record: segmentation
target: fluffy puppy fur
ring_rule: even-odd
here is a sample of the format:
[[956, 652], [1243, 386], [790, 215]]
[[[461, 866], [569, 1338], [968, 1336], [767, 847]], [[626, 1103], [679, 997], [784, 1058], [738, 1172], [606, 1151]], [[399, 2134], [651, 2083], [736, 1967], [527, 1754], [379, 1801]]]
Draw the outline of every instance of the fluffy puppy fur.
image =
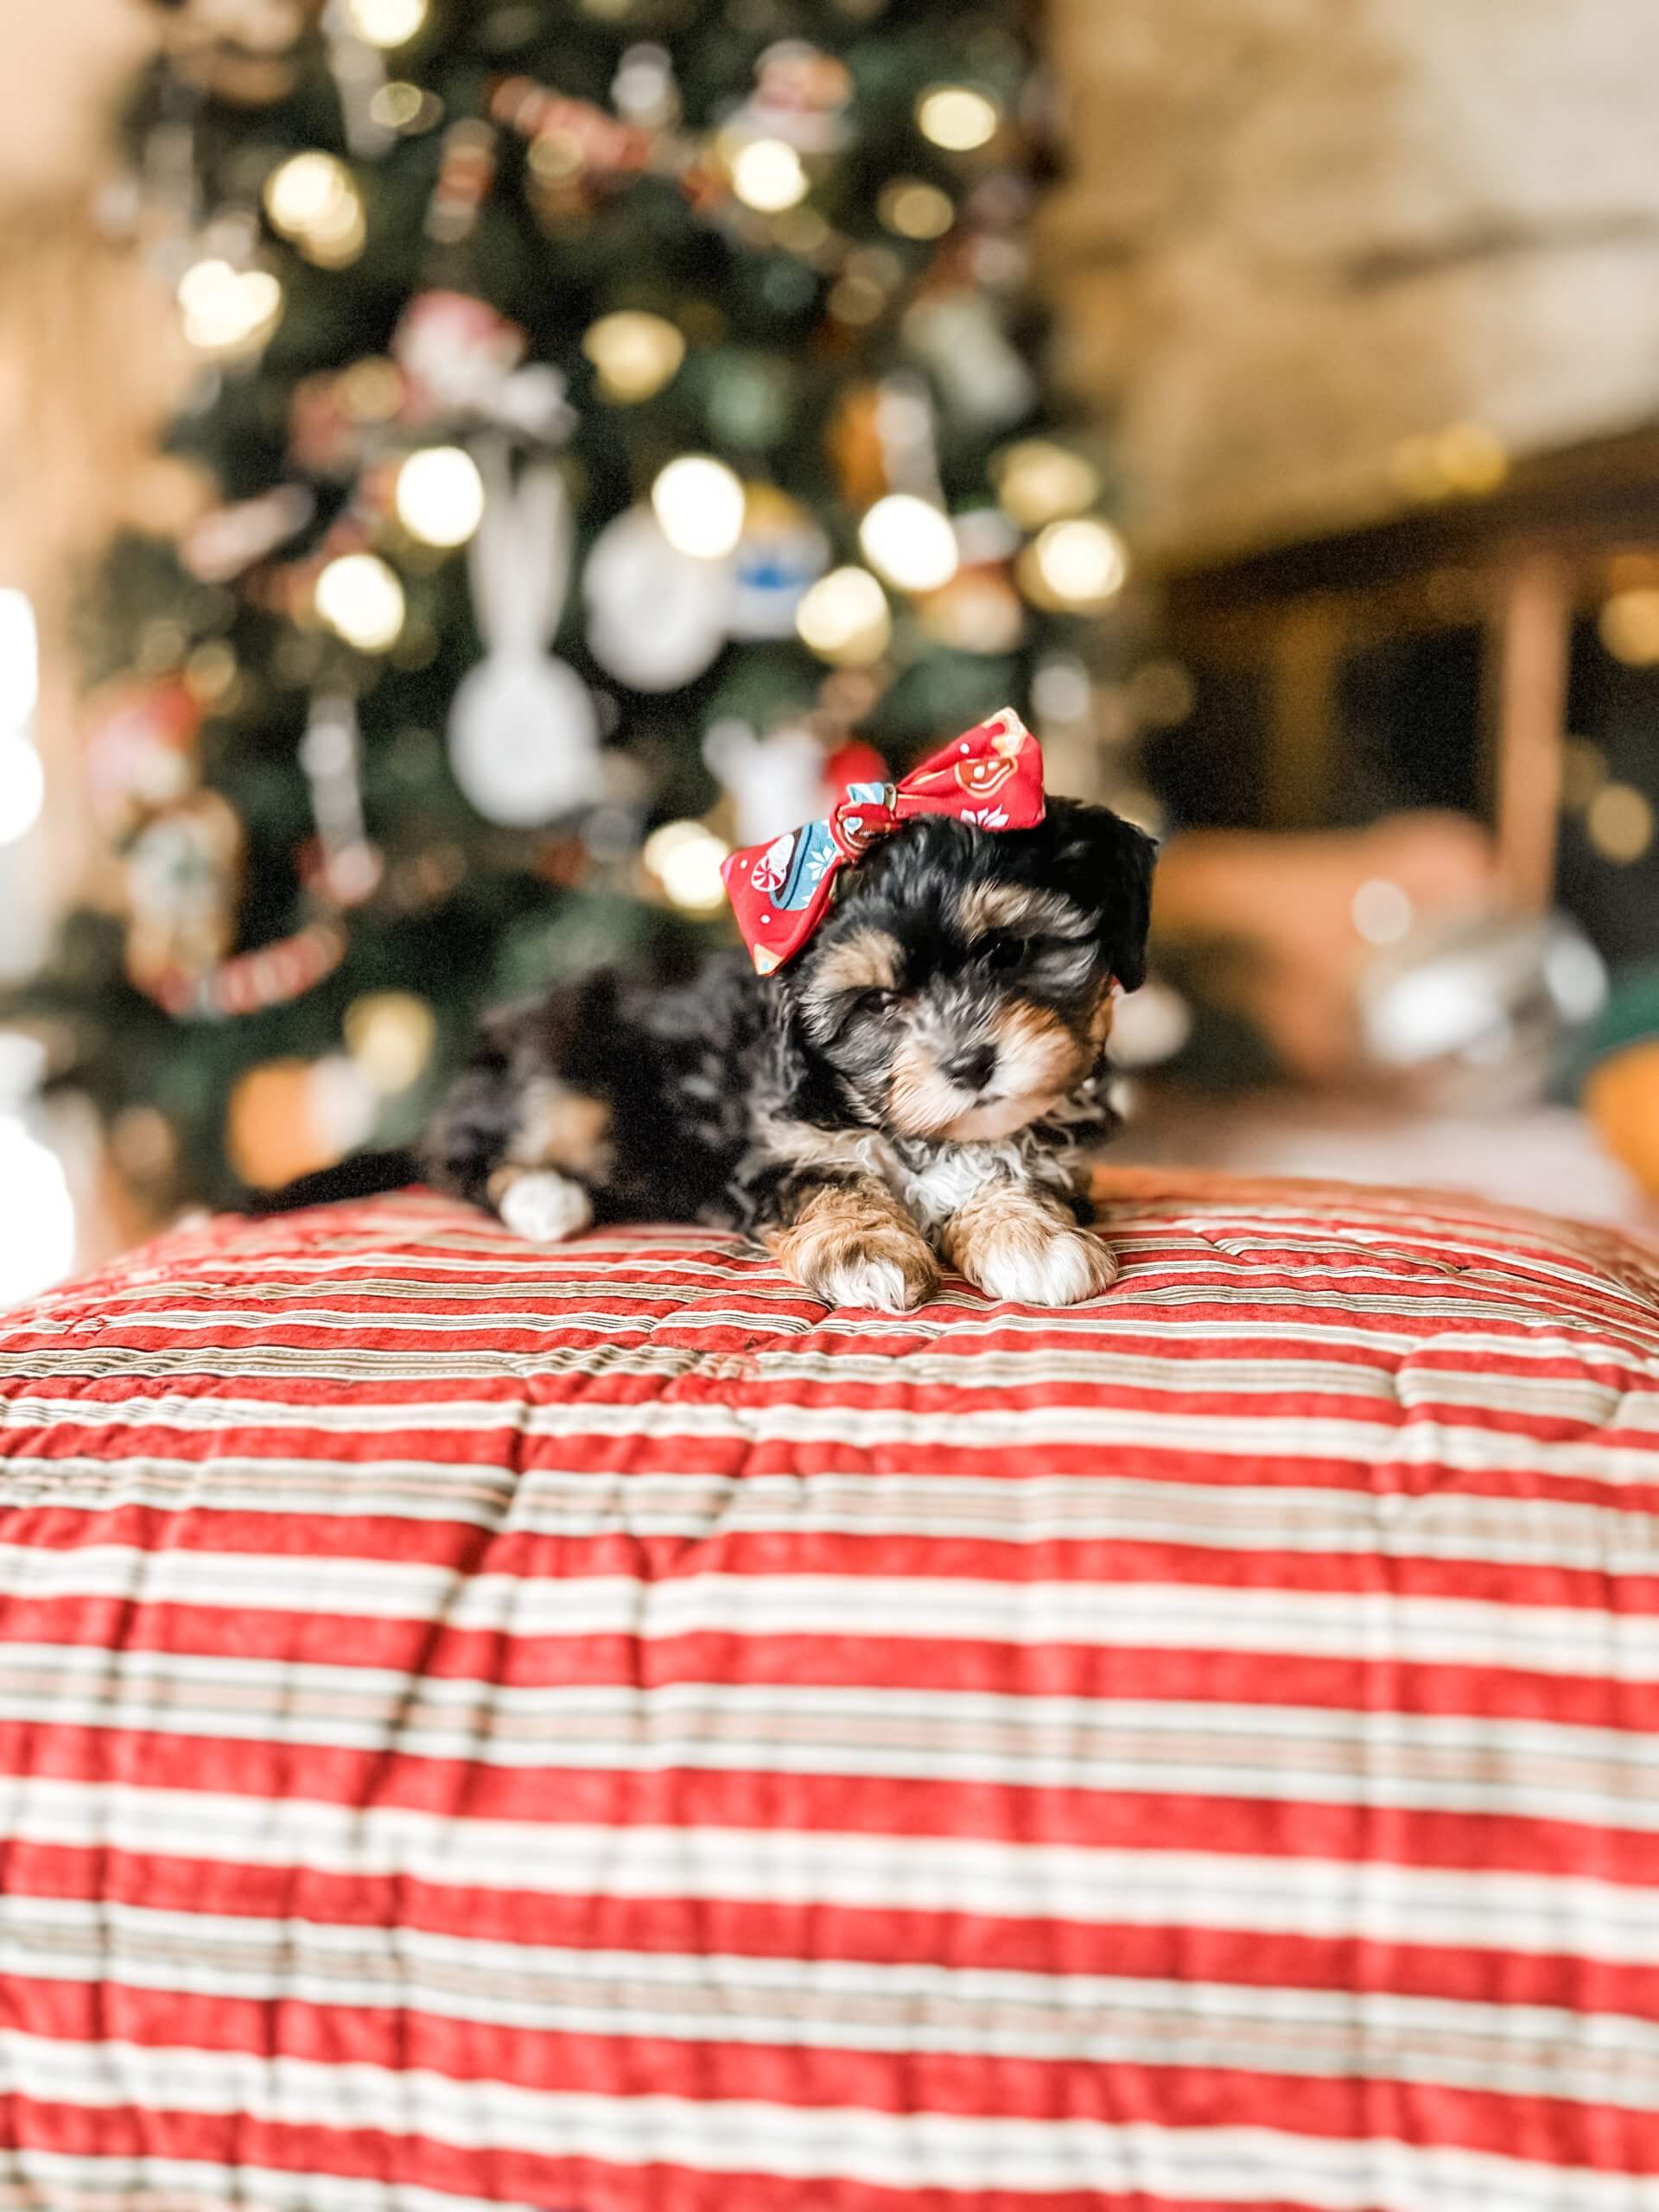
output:
[[1116, 1271], [1110, 1254], [1084, 1227], [1084, 1154], [1111, 1130], [1103, 1062], [1116, 985], [1130, 991], [1142, 982], [1154, 847], [1143, 834], [1106, 810], [1055, 799], [1038, 828], [995, 834], [951, 818], [912, 820], [841, 874], [839, 899], [792, 963], [761, 980], [738, 953], [715, 957], [688, 986], [651, 989], [609, 972], [492, 1017], [419, 1154], [424, 1173], [435, 1186], [491, 1207], [527, 1237], [556, 1242], [596, 1222], [693, 1218], [745, 1230], [766, 1244], [789, 1274], [823, 1303], [899, 1310], [922, 1303], [938, 1287], [939, 1253], [992, 1297], [1065, 1305], [1103, 1291]]

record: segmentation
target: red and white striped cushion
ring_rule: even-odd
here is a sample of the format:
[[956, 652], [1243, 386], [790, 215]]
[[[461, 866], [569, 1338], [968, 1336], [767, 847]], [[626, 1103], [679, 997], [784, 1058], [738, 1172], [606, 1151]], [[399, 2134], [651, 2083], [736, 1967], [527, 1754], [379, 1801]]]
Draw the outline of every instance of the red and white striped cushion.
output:
[[542, 1254], [474, 1213], [422, 1195], [176, 1236], [0, 1324], [0, 2206], [54, 2212], [1096, 2212], [1243, 2206], [1328, 2212], [1643, 2212], [1659, 2193], [1659, 1268], [1613, 1236], [1443, 1202], [1275, 1186], [1141, 1184], [1118, 1207], [1119, 1287], [1070, 1313], [989, 1306], [957, 1281], [918, 1316], [829, 1315], [729, 1238], [675, 1229], [611, 1234]]

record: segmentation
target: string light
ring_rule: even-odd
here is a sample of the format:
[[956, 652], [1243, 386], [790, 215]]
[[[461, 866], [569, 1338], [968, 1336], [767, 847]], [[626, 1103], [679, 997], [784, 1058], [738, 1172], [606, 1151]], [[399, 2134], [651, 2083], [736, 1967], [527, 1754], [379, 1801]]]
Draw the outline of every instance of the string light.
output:
[[727, 843], [701, 823], [683, 820], [663, 824], [646, 839], [641, 855], [646, 867], [657, 877], [671, 903], [690, 913], [709, 913], [719, 910], [727, 898], [720, 868], [731, 851]]
[[892, 493], [877, 501], [865, 515], [860, 531], [861, 546], [874, 567], [905, 591], [925, 592], [940, 588], [956, 574], [960, 562], [956, 537], [948, 518], [931, 503], [910, 493]]
[[823, 658], [842, 665], [862, 665], [878, 659], [889, 644], [892, 630], [891, 611], [879, 581], [869, 570], [847, 565], [819, 579], [803, 597], [796, 611], [796, 628], [803, 641]]
[[1604, 646], [1612, 657], [1629, 664], [1646, 666], [1659, 662], [1659, 589], [1649, 588], [1622, 591], [1605, 601], [1599, 617], [1599, 632]]
[[436, 1037], [436, 1019], [429, 1004], [410, 993], [391, 991], [368, 994], [353, 1001], [344, 1015], [343, 1032], [351, 1057], [373, 1089], [385, 1096], [400, 1093], [412, 1085], [428, 1065]]
[[407, 133], [431, 127], [441, 117], [443, 104], [417, 85], [402, 80], [393, 80], [379, 87], [370, 102], [371, 118], [385, 128]]
[[1592, 846], [1605, 858], [1618, 865], [1630, 865], [1643, 857], [1651, 845], [1655, 826], [1654, 809], [1646, 796], [1635, 785], [1619, 782], [1606, 783], [1592, 798], [1586, 811], [1586, 832]]
[[916, 240], [931, 240], [950, 231], [956, 219], [956, 207], [949, 194], [937, 186], [912, 176], [895, 179], [884, 188], [878, 200], [878, 214], [884, 226], [899, 236]]
[[661, 316], [643, 311], [622, 310], [602, 316], [588, 327], [582, 340], [582, 350], [597, 371], [601, 393], [608, 400], [628, 405], [647, 400], [669, 383], [681, 366], [686, 350], [685, 338], [676, 326]]
[[427, 15], [427, 0], [345, 0], [345, 14], [352, 29], [367, 43], [387, 49], [404, 46], [422, 27]]
[[441, 549], [461, 545], [474, 534], [483, 517], [486, 498], [482, 478], [470, 454], [457, 446], [426, 448], [408, 456], [399, 467], [394, 500], [399, 519], [412, 536]]
[[283, 308], [283, 289], [275, 276], [262, 269], [238, 270], [223, 258], [209, 258], [194, 264], [180, 276], [177, 290], [186, 339], [197, 350], [226, 359], [257, 350], [274, 328]]
[[1117, 533], [1096, 518], [1082, 518], [1051, 523], [1026, 549], [1020, 562], [1020, 579], [1028, 594], [1043, 606], [1073, 612], [1095, 610], [1107, 604], [1122, 588], [1128, 573], [1128, 554]]
[[359, 553], [339, 556], [327, 564], [316, 579], [314, 595], [317, 614], [347, 643], [365, 652], [384, 651], [397, 639], [406, 613], [404, 590], [397, 575], [385, 561], [374, 554]]
[[970, 151], [989, 142], [999, 126], [1000, 116], [996, 105], [984, 93], [967, 86], [944, 85], [928, 88], [918, 99], [915, 113], [918, 128], [931, 142], [950, 151]]
[[1004, 449], [992, 464], [1000, 503], [1005, 512], [1026, 529], [1033, 529], [1084, 511], [1096, 500], [1101, 488], [1098, 471], [1084, 455], [1046, 439], [1021, 440]]
[[722, 558], [734, 550], [742, 532], [746, 501], [742, 484], [731, 469], [711, 455], [687, 454], [668, 464], [657, 477], [652, 490], [652, 503], [663, 533], [676, 550], [705, 560]]
[[779, 138], [764, 138], [750, 141], [737, 152], [731, 163], [731, 184], [735, 195], [750, 207], [764, 213], [780, 213], [797, 205], [809, 190], [809, 180], [796, 149]]
[[348, 168], [334, 156], [319, 150], [296, 154], [272, 171], [264, 186], [264, 207], [274, 228], [297, 245], [307, 257], [325, 267], [343, 267], [360, 252], [366, 238], [362, 201]]

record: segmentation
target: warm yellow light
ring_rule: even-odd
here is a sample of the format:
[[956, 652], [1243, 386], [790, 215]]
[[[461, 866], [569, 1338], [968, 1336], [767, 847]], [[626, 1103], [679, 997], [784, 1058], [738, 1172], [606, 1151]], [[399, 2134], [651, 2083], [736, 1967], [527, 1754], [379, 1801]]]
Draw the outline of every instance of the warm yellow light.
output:
[[795, 206], [806, 195], [810, 181], [797, 151], [783, 139], [764, 138], [748, 142], [736, 154], [731, 163], [732, 188], [737, 197], [748, 206], [764, 213], [779, 213]]
[[1616, 594], [1604, 603], [1598, 622], [1601, 641], [1611, 656], [1632, 665], [1649, 665], [1659, 662], [1659, 588], [1633, 588]]
[[956, 536], [948, 518], [931, 503], [909, 493], [893, 493], [880, 499], [865, 515], [859, 535], [862, 550], [874, 566], [896, 585], [907, 591], [922, 592], [938, 588], [954, 575], [960, 563]]
[[368, 994], [354, 1001], [346, 1012], [343, 1025], [345, 1039], [353, 1058], [376, 1091], [391, 1096], [411, 1086], [428, 1064], [436, 1037], [436, 1022], [431, 1007], [423, 1000], [410, 993], [391, 991]]
[[836, 569], [818, 581], [803, 597], [796, 611], [796, 627], [804, 642], [822, 658], [841, 665], [861, 665], [879, 658], [891, 639], [892, 619], [887, 601], [878, 579], [867, 569], [849, 566]]
[[346, 0], [345, 14], [352, 29], [368, 43], [385, 48], [399, 48], [413, 37], [423, 23], [427, 12], [427, 0]]
[[968, 151], [985, 144], [995, 133], [1001, 118], [995, 104], [982, 92], [958, 84], [933, 86], [922, 94], [917, 103], [916, 119], [922, 134], [934, 143], [950, 151]]
[[626, 405], [648, 399], [670, 382], [680, 367], [686, 350], [685, 338], [675, 325], [656, 314], [623, 309], [599, 318], [583, 335], [582, 350], [597, 370], [601, 392], [606, 398]]
[[1050, 522], [1081, 512], [1094, 503], [1101, 489], [1099, 474], [1094, 465], [1080, 454], [1046, 439], [1027, 439], [1007, 447], [992, 464], [1000, 502], [1007, 514], [1027, 529], [1037, 529]]
[[663, 533], [677, 550], [698, 558], [722, 558], [734, 550], [742, 531], [746, 497], [740, 480], [729, 467], [712, 456], [688, 454], [666, 465], [652, 486], [652, 502]]
[[329, 223], [342, 203], [356, 197], [351, 179], [342, 162], [322, 151], [308, 151], [294, 156], [272, 170], [265, 183], [264, 195], [266, 210], [273, 226], [288, 238], [302, 237], [318, 223]]
[[399, 130], [408, 130], [422, 118], [430, 98], [416, 84], [394, 79], [380, 87], [373, 95], [370, 104], [371, 118], [384, 127]]
[[405, 609], [404, 594], [397, 575], [385, 561], [374, 554], [360, 553], [341, 556], [328, 563], [317, 577], [314, 594], [317, 614], [346, 642], [364, 652], [383, 652], [395, 641], [402, 629]]
[[275, 276], [263, 270], [238, 270], [224, 259], [212, 258], [194, 264], [183, 273], [177, 288], [186, 339], [200, 351], [228, 357], [257, 347], [273, 329], [283, 308], [283, 289]]
[[455, 446], [429, 448], [410, 454], [399, 467], [394, 499], [399, 520], [413, 536], [433, 546], [451, 547], [463, 543], [477, 530], [485, 509], [485, 490], [481, 476], [470, 454]]
[[1041, 603], [1073, 611], [1085, 611], [1103, 607], [1122, 588], [1128, 573], [1127, 552], [1116, 531], [1095, 518], [1082, 518], [1051, 523], [1034, 539], [1021, 561], [1021, 575], [1029, 592]]
[[878, 204], [879, 217], [886, 227], [899, 235], [912, 239], [926, 240], [938, 238], [950, 230], [955, 220], [955, 206], [949, 194], [938, 187], [920, 179], [903, 176], [894, 180], [882, 189]]
[[1604, 785], [1590, 802], [1586, 812], [1586, 832], [1592, 846], [1605, 858], [1618, 865], [1628, 865], [1644, 856], [1653, 839], [1655, 825], [1654, 808], [1645, 794], [1633, 785], [1614, 782]]
[[661, 826], [646, 841], [641, 853], [647, 868], [658, 878], [670, 901], [684, 911], [699, 914], [717, 911], [725, 902], [725, 887], [720, 871], [731, 849], [725, 842], [699, 823], [677, 820]]

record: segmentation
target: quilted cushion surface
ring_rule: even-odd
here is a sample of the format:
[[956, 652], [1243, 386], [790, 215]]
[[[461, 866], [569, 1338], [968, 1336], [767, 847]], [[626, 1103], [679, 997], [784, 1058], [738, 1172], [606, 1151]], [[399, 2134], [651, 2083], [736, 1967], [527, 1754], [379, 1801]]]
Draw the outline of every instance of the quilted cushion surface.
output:
[[1659, 2204], [1659, 1263], [1613, 1235], [1435, 1198], [1123, 1176], [1111, 1188], [1122, 1277], [1106, 1299], [1063, 1313], [989, 1304], [957, 1279], [917, 1315], [827, 1313], [733, 1239], [677, 1228], [603, 1234], [548, 1253], [426, 1193], [176, 1234], [0, 1322], [0, 2208], [39, 2212], [772, 2212], [1648, 2211]]

